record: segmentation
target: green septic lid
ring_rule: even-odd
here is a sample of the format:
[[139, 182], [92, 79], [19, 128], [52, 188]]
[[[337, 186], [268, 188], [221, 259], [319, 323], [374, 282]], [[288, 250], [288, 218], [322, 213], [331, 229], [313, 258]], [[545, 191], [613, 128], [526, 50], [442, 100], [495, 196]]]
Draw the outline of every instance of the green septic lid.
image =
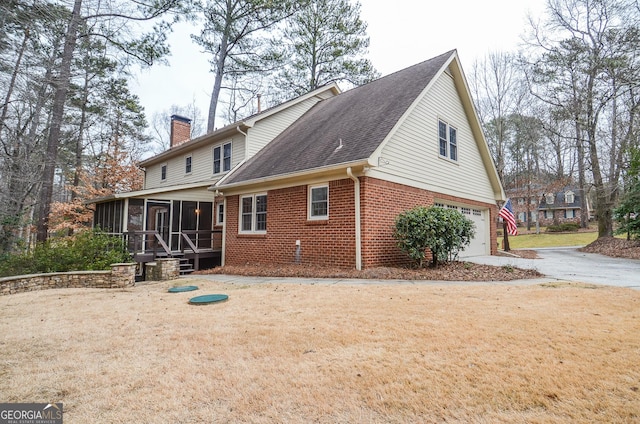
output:
[[201, 305], [213, 303], [222, 302], [228, 300], [228, 295], [222, 294], [211, 294], [205, 295], [195, 297], [190, 299], [189, 302], [191, 304]]
[[168, 289], [168, 292], [173, 293], [184, 292], [197, 290], [199, 288], [196, 286], [180, 286], [178, 287], [173, 287]]

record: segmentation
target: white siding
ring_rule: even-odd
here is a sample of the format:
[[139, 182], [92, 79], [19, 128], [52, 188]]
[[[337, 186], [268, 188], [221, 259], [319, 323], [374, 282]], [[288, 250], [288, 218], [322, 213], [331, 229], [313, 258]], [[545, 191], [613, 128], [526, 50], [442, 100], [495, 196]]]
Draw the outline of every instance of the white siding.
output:
[[320, 100], [316, 97], [313, 97], [287, 108], [264, 119], [257, 121], [254, 127], [248, 130], [249, 141], [248, 158], [254, 155], [294, 122]]
[[[244, 135], [239, 133], [231, 138], [205, 145], [192, 150], [183, 152], [179, 155], [169, 159], [165, 162], [152, 165], [146, 168], [145, 189], [150, 189], [162, 187], [167, 187], [203, 181], [215, 181], [227, 173], [213, 174], [213, 148], [227, 143], [232, 141], [232, 153], [231, 168], [244, 159], [245, 145]], [[189, 175], [185, 173], [185, 159], [188, 155], [192, 155], [192, 171]], [[161, 168], [163, 164], [167, 164], [167, 176], [166, 181], [161, 181]]]
[[[438, 192], [494, 204], [494, 193], [465, 113], [451, 76], [443, 73], [394, 134], [381, 153], [381, 165], [370, 170], [372, 176]], [[440, 119], [457, 129], [458, 161], [454, 162], [439, 156], [438, 123]]]
[[149, 201], [158, 200], [171, 200], [194, 201], [203, 201], [214, 202], [214, 193], [208, 190], [206, 186], [202, 188], [199, 188], [186, 190], [174, 191], [160, 193], [146, 196]]

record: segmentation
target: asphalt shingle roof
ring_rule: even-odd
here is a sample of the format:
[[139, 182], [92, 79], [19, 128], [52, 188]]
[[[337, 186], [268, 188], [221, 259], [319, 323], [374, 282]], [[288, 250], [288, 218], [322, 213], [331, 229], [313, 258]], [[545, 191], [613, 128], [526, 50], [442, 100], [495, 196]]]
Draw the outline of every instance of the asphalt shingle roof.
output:
[[[450, 51], [439, 56], [381, 78], [372, 82], [319, 102], [231, 175], [223, 184], [230, 184], [294, 173], [317, 168], [354, 162], [367, 159], [384, 140], [397, 122], [426, 87], [455, 51]], [[341, 141], [343, 147], [336, 150]]]

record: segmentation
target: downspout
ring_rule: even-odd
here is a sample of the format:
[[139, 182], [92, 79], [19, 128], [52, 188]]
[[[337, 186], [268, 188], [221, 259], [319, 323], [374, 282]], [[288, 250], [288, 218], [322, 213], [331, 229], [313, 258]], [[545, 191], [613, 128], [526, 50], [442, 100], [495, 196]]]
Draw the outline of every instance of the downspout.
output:
[[356, 268], [358, 271], [362, 270], [361, 238], [361, 216], [360, 193], [360, 182], [358, 178], [353, 175], [351, 167], [348, 167], [346, 171], [349, 178], [354, 181], [354, 192], [355, 214], [355, 224], [356, 264]]
[[226, 232], [227, 226], [226, 228], [227, 222], [227, 200], [225, 196], [223, 199], [223, 211], [224, 215], [222, 235], [221, 246], [222, 251], [221, 252], [221, 266], [223, 267], [225, 266], [226, 252]]
[[245, 139], [245, 150], [244, 159], [248, 158], [249, 151], [248, 134], [244, 132], [241, 130], [239, 124], [236, 128], [237, 132], [238, 132], [243, 135], [244, 135]]

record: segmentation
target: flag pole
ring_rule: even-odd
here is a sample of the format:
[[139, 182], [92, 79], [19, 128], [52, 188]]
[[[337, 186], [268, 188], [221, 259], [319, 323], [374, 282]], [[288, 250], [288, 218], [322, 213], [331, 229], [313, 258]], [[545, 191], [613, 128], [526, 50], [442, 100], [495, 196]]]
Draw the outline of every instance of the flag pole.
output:
[[508, 236], [507, 224], [506, 220], [503, 219], [503, 249], [505, 252], [509, 252], [510, 248]]

